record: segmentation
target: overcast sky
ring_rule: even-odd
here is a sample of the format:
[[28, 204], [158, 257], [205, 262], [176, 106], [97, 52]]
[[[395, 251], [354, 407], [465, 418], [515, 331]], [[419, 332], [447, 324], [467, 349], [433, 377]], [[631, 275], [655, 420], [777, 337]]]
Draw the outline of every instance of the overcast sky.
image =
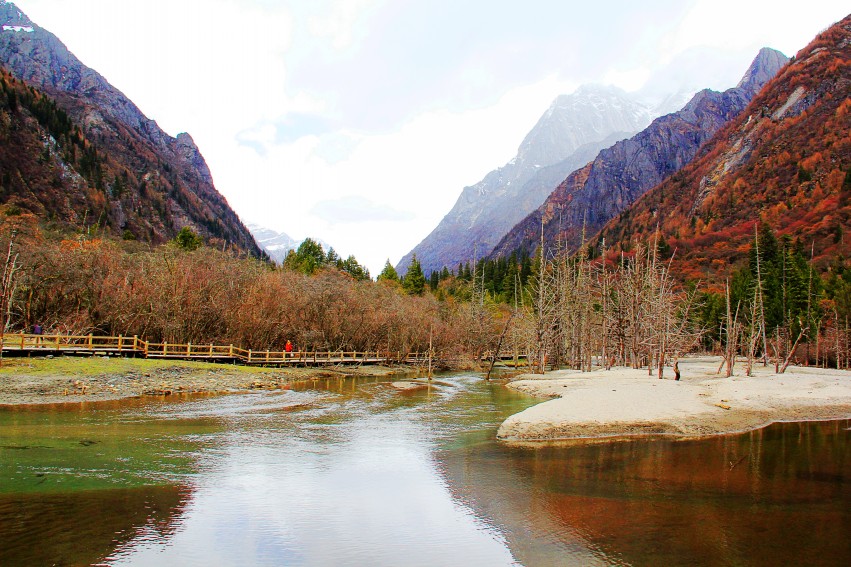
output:
[[164, 0], [16, 0], [16, 4], [38, 24], [53, 32], [86, 64], [100, 72], [171, 135], [189, 131], [206, 158], [218, 188], [241, 218], [301, 238], [312, 236], [332, 244], [342, 256], [353, 254], [376, 275], [388, 257], [394, 264], [426, 236], [449, 211], [462, 189], [513, 158], [521, 141], [555, 97], [588, 82], [612, 84], [634, 91], [649, 81], [678, 82], [721, 89], [734, 86], [760, 47], [770, 46], [792, 56], [822, 30], [848, 14], [848, 1], [812, 0], [805, 2], [721, 0], [603, 0], [578, 2], [563, 0]]

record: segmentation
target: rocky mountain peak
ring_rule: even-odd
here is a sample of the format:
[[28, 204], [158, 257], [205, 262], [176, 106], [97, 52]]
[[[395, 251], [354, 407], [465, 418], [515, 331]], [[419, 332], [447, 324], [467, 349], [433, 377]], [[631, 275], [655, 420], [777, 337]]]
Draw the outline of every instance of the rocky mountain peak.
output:
[[[8, 167], [27, 170], [30, 174], [28, 183], [16, 185], [17, 196], [25, 195], [32, 210], [61, 217], [76, 206], [85, 216], [95, 211], [116, 234], [129, 233], [140, 239], [161, 242], [168, 240], [183, 226], [190, 226], [206, 237], [257, 255], [261, 253], [251, 235], [214, 185], [210, 171], [194, 140], [187, 133], [173, 138], [142, 113], [135, 103], [108, 82], [106, 78], [84, 64], [51, 32], [36, 25], [13, 4], [0, 0], [0, 67], [12, 78], [22, 81], [62, 111], [87, 141], [84, 149], [94, 148], [86, 159], [96, 161], [98, 175], [86, 178], [80, 183], [65, 183], [44, 171], [44, 160], [31, 163], [25, 159], [29, 155], [21, 146], [9, 154], [18, 161], [10, 161]], [[68, 171], [83, 167], [81, 152], [76, 151], [66, 163], [64, 153], [56, 152], [57, 163], [52, 164], [53, 171]], [[66, 193], [74, 193], [74, 197], [63, 199], [37, 199], [60, 187]], [[56, 143], [73, 144], [74, 136], [54, 136]], [[95, 193], [99, 199], [88, 202]], [[42, 183], [38, 176], [51, 180]]]
[[454, 207], [431, 233], [399, 262], [397, 270], [404, 274], [415, 254], [426, 274], [445, 266], [454, 268], [461, 262], [471, 261], [488, 253], [505, 233], [543, 202], [555, 186], [571, 172], [593, 159], [600, 150], [640, 130], [650, 123], [652, 116], [649, 108], [617, 87], [597, 85], [586, 85], [569, 94], [557, 96], [520, 145], [516, 157], [502, 167], [490, 172], [477, 184], [463, 189]]
[[605, 223], [632, 205], [640, 196], [688, 164], [697, 154], [701, 145], [713, 137], [721, 128], [745, 109], [752, 98], [786, 62], [785, 56], [775, 50], [762, 49], [737, 86], [721, 93], [706, 89], [697, 92], [689, 103], [679, 111], [658, 118], [644, 130], [629, 139], [621, 141], [601, 151], [589, 165], [573, 172], [562, 181], [539, 208], [513, 227], [493, 249], [492, 257], [507, 256], [515, 250], [522, 249], [531, 252], [536, 250], [543, 218], [546, 246], [551, 249], [556, 243], [574, 251], [589, 236], [601, 229]]
[[184, 132], [177, 135], [175, 142], [177, 154], [189, 165], [197, 171], [205, 181], [212, 184], [213, 181], [211, 173], [205, 159], [190, 134]]
[[753, 97], [770, 79], [774, 77], [777, 73], [788, 61], [788, 57], [779, 51], [770, 48], [764, 47], [759, 52], [738, 84], [737, 88], [745, 90], [749, 97]]
[[604, 138], [613, 132], [635, 132], [648, 125], [652, 118], [650, 110], [629, 97], [627, 93], [617, 87], [590, 84], [579, 87], [574, 93], [558, 96], [523, 141], [518, 150], [517, 160], [538, 167], [552, 165], [562, 160], [586, 143]]
[[[2, 31], [32, 31], [36, 26], [31, 20], [12, 3], [5, 0], [0, 0], [0, 26], [2, 26]], [[5, 29], [17, 27], [30, 28], [29, 30], [23, 30]]]

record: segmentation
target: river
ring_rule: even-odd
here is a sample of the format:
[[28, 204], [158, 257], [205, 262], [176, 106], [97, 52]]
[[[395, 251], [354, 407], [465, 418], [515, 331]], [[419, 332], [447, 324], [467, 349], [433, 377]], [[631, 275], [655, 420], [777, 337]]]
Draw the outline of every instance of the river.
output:
[[495, 441], [495, 429], [505, 417], [538, 402], [473, 374], [443, 375], [429, 390], [398, 392], [383, 378], [338, 378], [309, 381], [290, 390], [176, 399], [139, 399], [105, 403], [0, 408], [0, 565], [194, 565], [415, 566], [470, 565], [850, 565], [851, 557], [851, 421], [780, 424], [745, 434], [686, 441], [664, 439], [535, 448], [510, 447]]

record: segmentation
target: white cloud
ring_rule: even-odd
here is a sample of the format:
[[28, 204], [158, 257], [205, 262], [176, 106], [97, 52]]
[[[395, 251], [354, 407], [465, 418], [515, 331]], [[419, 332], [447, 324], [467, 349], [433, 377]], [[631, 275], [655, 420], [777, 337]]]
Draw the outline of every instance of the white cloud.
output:
[[746, 2], [739, 0], [699, 0], [686, 17], [673, 36], [670, 47], [676, 52], [695, 46], [708, 46], [737, 51], [743, 50], [754, 51], [762, 47], [773, 47], [791, 56], [806, 45], [818, 33], [848, 14], [848, 2], [833, 0], [813, 0], [804, 4], [787, 0]]
[[311, 33], [316, 37], [329, 40], [332, 47], [337, 50], [342, 50], [351, 46], [355, 38], [355, 27], [357, 22], [362, 16], [365, 11], [377, 4], [376, 0], [336, 0], [327, 12], [310, 17], [308, 25]]
[[415, 216], [413, 212], [397, 210], [384, 204], [380, 204], [361, 196], [349, 195], [337, 199], [320, 201], [310, 210], [311, 214], [330, 223], [351, 224], [369, 224], [377, 222], [402, 222], [412, 220]]

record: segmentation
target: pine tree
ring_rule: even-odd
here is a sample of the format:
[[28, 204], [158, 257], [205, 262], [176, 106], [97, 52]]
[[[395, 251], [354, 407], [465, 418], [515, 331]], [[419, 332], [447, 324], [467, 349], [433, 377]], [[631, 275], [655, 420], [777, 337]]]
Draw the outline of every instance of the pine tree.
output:
[[439, 284], [440, 280], [440, 276], [439, 271], [435, 270], [430, 273], [429, 280], [429, 286], [431, 290], [436, 290]]
[[399, 277], [397, 272], [388, 259], [387, 259], [384, 267], [381, 273], [377, 276], [377, 281], [399, 282]]
[[179, 231], [174, 240], [175, 244], [180, 248], [187, 251], [193, 251], [199, 248], [203, 243], [203, 239], [189, 227], [185, 226]]
[[284, 263], [285, 267], [309, 275], [313, 274], [326, 264], [327, 258], [320, 244], [311, 238], [307, 238], [301, 244], [296, 251], [290, 251], [287, 256]]
[[354, 256], [350, 255], [346, 260], [338, 259], [336, 262], [336, 266], [343, 272], [351, 276], [356, 280], [361, 281], [371, 280], [370, 274], [367, 268], [359, 264]]
[[422, 270], [421, 265], [414, 255], [407, 272], [402, 281], [403, 289], [410, 295], [422, 295], [425, 289], [426, 279]]

